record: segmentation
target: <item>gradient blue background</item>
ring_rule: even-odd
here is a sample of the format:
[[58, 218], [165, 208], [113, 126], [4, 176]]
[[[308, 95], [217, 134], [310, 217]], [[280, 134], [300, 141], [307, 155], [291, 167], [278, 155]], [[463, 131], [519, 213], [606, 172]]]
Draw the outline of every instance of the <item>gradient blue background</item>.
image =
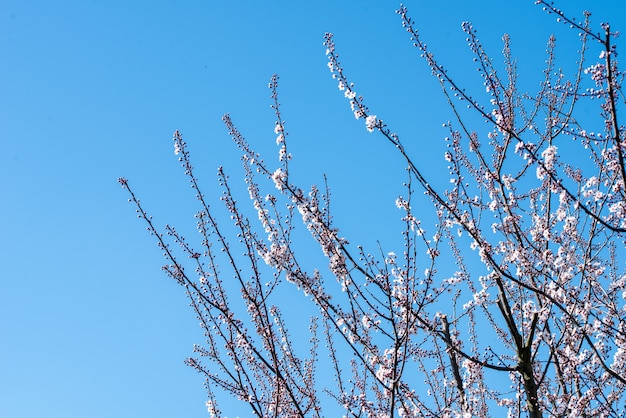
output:
[[[5, 0], [0, 3], [0, 279], [0, 417], [206, 417], [203, 379], [182, 362], [203, 336], [180, 288], [159, 270], [164, 261], [115, 179], [126, 176], [160, 227], [169, 221], [193, 231], [194, 201], [173, 154], [171, 135], [176, 128], [183, 132], [208, 191], [217, 189], [213, 174], [222, 163], [237, 177], [238, 154], [219, 118], [228, 111], [250, 142], [270, 160], [275, 157], [274, 122], [267, 85], [272, 73], [280, 74], [280, 92], [295, 172], [303, 187], [321, 182], [322, 173], [329, 173], [337, 224], [352, 243], [382, 241], [390, 252], [400, 236], [395, 224], [378, 221], [382, 216], [400, 217], [393, 203], [404, 179], [403, 166], [380, 137], [365, 131], [363, 121], [356, 121], [328, 71], [322, 43], [325, 31], [333, 32], [342, 63], [371, 109], [396, 130], [423, 164], [444, 165], [441, 149], [442, 123], [450, 119], [439, 88], [403, 30], [393, 1], [271, 1]], [[548, 34], [556, 33], [561, 65], [573, 67], [578, 37], [528, 1], [503, 2], [490, 0], [433, 2], [408, 0], [406, 4], [431, 49], [458, 79], [482, 91], [459, 24], [466, 19], [473, 22], [488, 50], [499, 60], [502, 33], [510, 32], [524, 86], [533, 91], [540, 79]], [[580, 16], [585, 7], [592, 10], [595, 27], [607, 19], [616, 28], [626, 29], [626, 7], [622, 1], [575, 1], [561, 1], [569, 16]], [[229, 416], [248, 416], [249, 411], [223, 401], [222, 410]]]

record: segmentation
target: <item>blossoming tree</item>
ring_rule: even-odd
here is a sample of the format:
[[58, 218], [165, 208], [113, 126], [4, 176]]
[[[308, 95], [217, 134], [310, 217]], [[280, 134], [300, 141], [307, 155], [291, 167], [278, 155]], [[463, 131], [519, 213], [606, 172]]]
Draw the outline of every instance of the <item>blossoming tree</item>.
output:
[[[195, 192], [200, 207], [196, 216], [201, 248], [194, 247], [169, 225], [159, 232], [124, 178], [119, 179], [168, 260], [163, 269], [185, 289], [205, 333], [205, 344], [194, 346], [197, 356], [186, 361], [206, 377], [209, 413], [221, 417], [217, 398], [225, 391], [248, 405], [256, 416], [325, 416], [339, 411], [347, 416], [404, 416], [445, 417], [496, 416], [624, 416], [626, 412], [626, 273], [624, 268], [626, 229], [626, 133], [618, 118], [623, 100], [612, 29], [605, 23], [597, 34], [585, 13], [583, 22], [568, 17], [548, 2], [539, 0], [544, 9], [580, 33], [581, 45], [577, 69], [571, 78], [554, 67], [554, 37], [548, 41], [546, 68], [537, 93], [529, 94], [518, 91], [516, 67], [505, 34], [503, 51], [504, 73], [499, 73], [468, 22], [462, 25], [489, 98], [485, 103], [461, 88], [428, 49], [403, 5], [397, 12], [412, 41], [442, 87], [455, 121], [446, 123], [450, 181], [446, 190], [429, 180], [429, 174], [405, 148], [400, 136], [369, 110], [342, 68], [331, 33], [325, 36], [329, 69], [357, 118], [391, 145], [389, 152], [399, 153], [407, 167], [406, 192], [396, 200], [403, 222], [403, 248], [379, 255], [349, 244], [332, 222], [328, 187], [301, 189], [289, 174], [291, 157], [277, 94], [277, 76], [270, 81], [279, 153], [277, 167], [265, 162], [246, 141], [227, 114], [222, 118], [236, 146], [241, 150], [245, 181], [253, 214], [235, 200], [234, 185], [221, 167], [217, 173], [223, 192], [220, 199], [232, 222], [225, 222], [199, 186], [185, 141], [178, 131], [173, 136], [175, 151]], [[285, 292], [296, 290], [316, 314], [303, 318], [284, 315]], [[311, 243], [318, 243], [327, 265], [318, 265], [309, 258]], [[301, 336], [303, 322], [308, 323], [308, 345], [291, 335], [295, 326]], [[431, 207], [434, 223], [414, 207]], [[599, 118], [581, 110], [599, 108]]]

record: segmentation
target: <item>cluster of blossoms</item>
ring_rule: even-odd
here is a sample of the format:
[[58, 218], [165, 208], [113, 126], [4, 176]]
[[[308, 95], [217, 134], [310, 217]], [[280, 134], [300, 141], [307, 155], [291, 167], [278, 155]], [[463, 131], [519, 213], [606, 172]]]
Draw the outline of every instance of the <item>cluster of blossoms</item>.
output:
[[303, 221], [307, 228], [319, 243], [323, 253], [329, 260], [329, 268], [335, 276], [342, 284], [342, 290], [346, 291], [347, 287], [350, 283], [348, 279], [348, 270], [344, 253], [342, 247], [347, 241], [338, 235], [338, 230], [334, 228], [330, 228], [323, 218], [323, 212], [319, 206], [318, 193], [317, 187], [313, 186], [308, 197], [304, 197], [301, 193], [297, 194], [296, 204]]
[[275, 170], [275, 171], [272, 175], [272, 180], [273, 180], [276, 187], [279, 191], [284, 191], [287, 185], [286, 181], [287, 179], [287, 175], [286, 173], [283, 169], [279, 168]]
[[546, 177], [547, 173], [551, 171], [554, 167], [556, 161], [557, 153], [557, 146], [551, 145], [542, 151], [541, 155], [543, 160], [543, 164], [537, 166], [536, 173], [538, 179], [543, 181]]
[[279, 161], [283, 161], [291, 159], [291, 155], [287, 153], [285, 142], [284, 125], [277, 123], [274, 130], [275, 134], [277, 134], [276, 140], [276, 144], [280, 146], [279, 151]]
[[605, 65], [601, 63], [597, 63], [589, 67], [584, 70], [585, 74], [590, 74], [591, 78], [595, 82], [597, 86], [602, 86], [606, 79], [606, 69]]
[[342, 68], [338, 60], [338, 56], [335, 52], [335, 46], [332, 33], [326, 33], [324, 45], [327, 47], [326, 54], [329, 60], [327, 64], [333, 78], [338, 80], [338, 86], [339, 90], [344, 92], [344, 95], [350, 102], [351, 109], [356, 119], [365, 118], [365, 122], [366, 128], [369, 132], [373, 132], [378, 127], [383, 127], [382, 120], [377, 119], [377, 116], [369, 113], [369, 109], [364, 105], [362, 97], [357, 95], [354, 89], [354, 84], [347, 81]]

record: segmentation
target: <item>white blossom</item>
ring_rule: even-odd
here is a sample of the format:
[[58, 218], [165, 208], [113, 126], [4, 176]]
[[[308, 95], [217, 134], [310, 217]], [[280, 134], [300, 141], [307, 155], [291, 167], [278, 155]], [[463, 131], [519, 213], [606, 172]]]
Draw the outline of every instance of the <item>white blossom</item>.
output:
[[367, 130], [370, 132], [372, 132], [376, 126], [377, 122], [377, 120], [376, 115], [370, 115], [366, 117], [366, 122], [365, 120]]

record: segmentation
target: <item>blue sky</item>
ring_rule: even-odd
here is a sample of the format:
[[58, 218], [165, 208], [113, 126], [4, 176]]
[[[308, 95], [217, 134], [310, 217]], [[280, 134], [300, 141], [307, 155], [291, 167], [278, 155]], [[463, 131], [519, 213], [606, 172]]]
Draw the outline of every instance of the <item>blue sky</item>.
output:
[[[0, 3], [0, 124], [3, 147], [0, 165], [0, 229], [0, 417], [205, 417], [202, 378], [182, 363], [203, 336], [180, 288], [159, 270], [164, 261], [115, 179], [126, 176], [160, 227], [169, 221], [193, 230], [193, 197], [172, 152], [171, 132], [181, 129], [208, 190], [216, 190], [215, 171], [222, 164], [236, 176], [239, 156], [219, 118], [228, 111], [247, 139], [270, 160], [275, 157], [274, 124], [267, 85], [273, 72], [280, 75], [280, 96], [294, 160], [293, 167], [303, 187], [319, 182], [327, 172], [333, 192], [336, 222], [350, 242], [372, 243], [378, 238], [391, 247], [400, 234], [378, 219], [396, 219], [399, 215], [393, 203], [401, 188], [403, 168], [380, 138], [365, 131], [363, 121], [356, 121], [327, 69], [323, 33], [333, 32], [342, 63], [373, 112], [392, 126], [425, 164], [442, 165], [442, 123], [450, 119], [436, 83], [401, 27], [394, 2], [321, 1], [313, 2], [188, 0], [184, 1], [102, 0], [5, 0]], [[407, 0], [406, 4], [430, 47], [457, 78], [475, 87], [478, 81], [459, 23], [472, 20], [487, 49], [497, 61], [503, 32], [510, 33], [524, 83], [532, 91], [539, 81], [548, 34], [555, 32], [563, 66], [572, 65], [578, 38], [530, 1], [503, 2], [490, 0], [429, 2]], [[626, 6], [619, 1], [598, 2], [578, 0], [562, 2], [569, 16], [580, 16], [583, 9], [591, 8], [595, 25], [608, 20], [614, 28], [626, 28]], [[247, 414], [234, 406], [222, 409], [230, 416]]]

